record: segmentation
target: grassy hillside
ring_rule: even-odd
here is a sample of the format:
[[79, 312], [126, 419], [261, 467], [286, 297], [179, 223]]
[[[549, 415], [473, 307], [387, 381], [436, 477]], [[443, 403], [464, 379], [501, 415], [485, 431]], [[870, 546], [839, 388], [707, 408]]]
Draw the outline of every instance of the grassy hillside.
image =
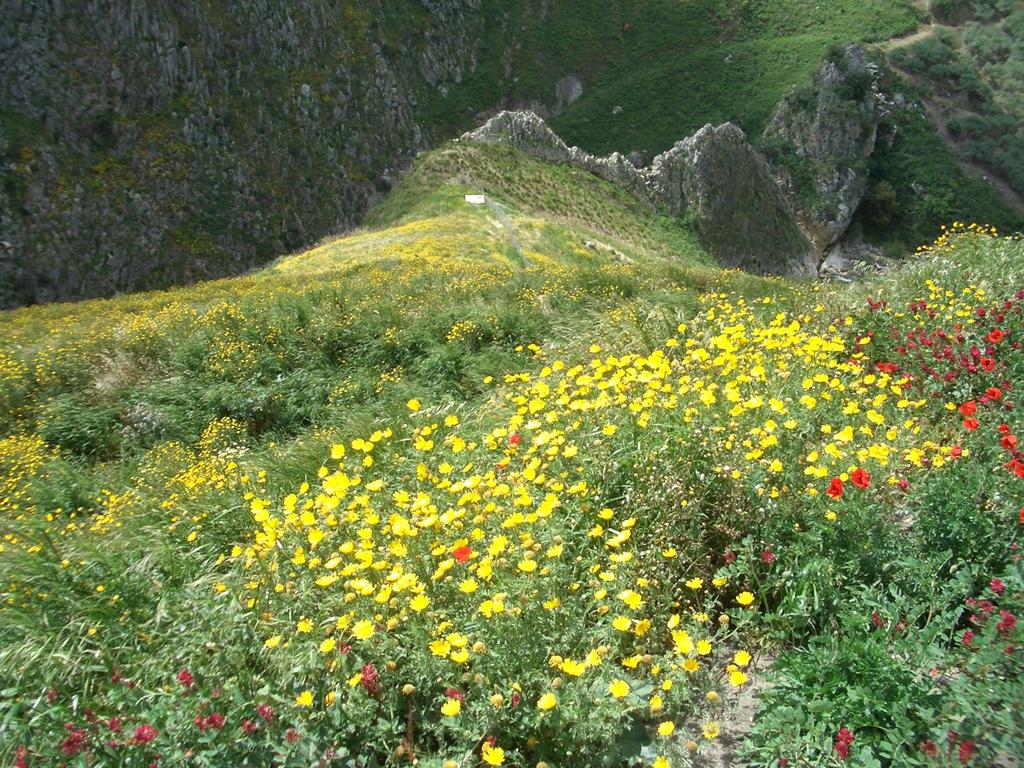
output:
[[[771, 280], [715, 270], [676, 222], [656, 217], [601, 181], [491, 148], [456, 146], [425, 156], [367, 230], [288, 257], [249, 277], [99, 302], [31, 308], [0, 315], [3, 435], [0, 446], [0, 762], [13, 765], [366, 766], [695, 766], [740, 732], [731, 707], [756, 680], [775, 680], [742, 750], [758, 765], [981, 765], [1024, 749], [1019, 711], [1024, 583], [1019, 555], [1024, 470], [1018, 450], [1024, 245], [983, 229], [958, 227], [903, 269], [856, 287]], [[462, 195], [483, 189], [494, 205], [469, 208]]]
[[751, 135], [759, 134], [779, 99], [789, 87], [812, 73], [832, 43], [884, 40], [915, 29], [919, 17], [911, 2], [811, 2], [804, 0], [693, 0], [689, 2], [614, 0], [595, 12], [591, 3], [575, 1], [546, 4], [540, 13], [535, 2], [516, 1], [484, 4], [493, 41], [485, 44], [475, 72], [436, 103], [431, 115], [437, 120], [451, 119], [453, 128], [481, 108], [502, 101], [552, 101], [556, 81], [571, 73], [584, 79], [585, 95], [552, 121], [552, 126], [566, 141], [595, 153], [640, 150], [653, 156], [708, 122], [736, 121]]

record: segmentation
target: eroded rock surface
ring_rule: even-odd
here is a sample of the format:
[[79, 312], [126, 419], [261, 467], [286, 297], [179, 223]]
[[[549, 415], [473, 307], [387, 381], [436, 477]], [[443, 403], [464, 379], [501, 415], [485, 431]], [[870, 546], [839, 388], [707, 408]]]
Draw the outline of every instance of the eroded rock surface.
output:
[[480, 128], [463, 136], [461, 140], [506, 144], [548, 161], [572, 164], [629, 190], [639, 198], [674, 215], [691, 218], [705, 248], [720, 264], [763, 274], [813, 275], [816, 267], [813, 249], [805, 239], [765, 160], [749, 145], [742, 130], [728, 123], [715, 127], [708, 125], [658, 156], [646, 167], [640, 168], [618, 152], [606, 157], [596, 157], [576, 147], [568, 147], [535, 113], [520, 111], [498, 114]]

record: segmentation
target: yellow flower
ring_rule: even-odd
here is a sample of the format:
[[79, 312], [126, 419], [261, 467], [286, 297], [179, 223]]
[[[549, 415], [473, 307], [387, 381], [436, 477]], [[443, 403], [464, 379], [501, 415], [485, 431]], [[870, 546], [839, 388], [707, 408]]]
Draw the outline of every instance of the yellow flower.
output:
[[663, 737], [667, 737], [671, 735], [675, 728], [675, 724], [671, 721], [664, 721], [658, 725], [657, 731], [659, 735]]
[[718, 737], [720, 732], [718, 724], [713, 721], [709, 721], [704, 725], [703, 732], [704, 737], [709, 740], [712, 740]]
[[687, 581], [686, 584], [687, 587], [694, 590], [698, 590], [702, 588], [703, 584], [703, 579], [695, 577]]
[[319, 651], [323, 654], [327, 654], [334, 650], [336, 643], [335, 639], [329, 637], [322, 642], [319, 647]]
[[734, 686], [739, 687], [746, 683], [748, 679], [748, 676], [740, 670], [736, 669], [729, 673], [729, 677], [730, 683]]
[[303, 707], [311, 707], [313, 702], [313, 695], [311, 691], [305, 690], [298, 695], [295, 700], [296, 706]]
[[734, 659], [735, 664], [741, 667], [745, 667], [749, 664], [751, 660], [751, 656], [748, 652], [744, 650], [740, 650], [735, 654]]
[[621, 699], [630, 693], [630, 686], [624, 681], [620, 679], [613, 679], [609, 686], [609, 692], [615, 699]]
[[586, 671], [586, 665], [575, 661], [571, 659], [565, 659], [562, 663], [560, 669], [566, 674], [575, 677], [581, 676]]
[[300, 633], [309, 633], [313, 630], [313, 625], [311, 621], [307, 618], [303, 618], [298, 621], [296, 628], [296, 631]]
[[429, 604], [430, 600], [425, 594], [418, 594], [409, 601], [409, 607], [414, 611], [419, 612], [425, 609]]
[[441, 707], [441, 713], [447, 717], [456, 717], [461, 711], [461, 703], [458, 699], [448, 698]]
[[372, 622], [365, 620], [360, 620], [353, 625], [352, 629], [352, 633], [355, 638], [359, 640], [368, 640], [374, 633], [374, 626]]
[[747, 606], [751, 605], [754, 601], [754, 595], [748, 591], [744, 591], [737, 596], [736, 600], [739, 604], [743, 606]]
[[280, 645], [282, 638], [280, 635], [275, 635], [265, 640], [264, 646], [268, 648], [276, 648]]
[[537, 705], [540, 710], [545, 711], [553, 709], [557, 704], [557, 699], [554, 694], [549, 692], [542, 695], [538, 700]]
[[700, 655], [707, 655], [711, 653], [712, 649], [712, 645], [709, 641], [705, 640], [699, 640], [696, 646], [697, 653]]
[[494, 766], [498, 766], [502, 764], [504, 760], [504, 752], [502, 748], [489, 745], [491, 744], [485, 742], [482, 753], [483, 760], [488, 764]]
[[660, 755], [655, 758], [651, 768], [671, 768], [670, 761], [666, 757]]
[[415, 398], [409, 400], [406, 405], [411, 412], [415, 413], [419, 411], [421, 407], [420, 402]]

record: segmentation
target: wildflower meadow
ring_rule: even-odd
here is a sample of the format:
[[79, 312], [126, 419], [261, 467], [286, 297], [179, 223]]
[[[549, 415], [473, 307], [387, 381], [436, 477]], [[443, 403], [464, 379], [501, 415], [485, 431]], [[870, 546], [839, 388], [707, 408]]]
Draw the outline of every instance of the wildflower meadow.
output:
[[[338, 271], [329, 245], [254, 276], [165, 293], [7, 313], [0, 355], [5, 436], [0, 444], [0, 764], [14, 766], [652, 766], [702, 766], [724, 743], [755, 766], [991, 766], [1024, 753], [1024, 636], [1016, 618], [1024, 608], [1024, 462], [1019, 394], [1024, 378], [1024, 244], [983, 227], [957, 225], [905, 263], [854, 286], [792, 282], [634, 258], [611, 264], [539, 221], [520, 255], [479, 247], [444, 219], [398, 226]], [[754, 724], [732, 734], [732, 710], [758, 684]]]

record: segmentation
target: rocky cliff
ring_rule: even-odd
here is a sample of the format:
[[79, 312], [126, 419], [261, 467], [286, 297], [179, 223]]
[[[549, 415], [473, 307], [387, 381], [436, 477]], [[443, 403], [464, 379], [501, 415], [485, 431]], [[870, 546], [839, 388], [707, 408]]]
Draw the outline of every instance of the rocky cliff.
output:
[[472, 62], [480, 25], [479, 0], [294, 0], [202, 0], [190, 4], [131, 0], [1, 0], [0, 13], [0, 306], [108, 294], [122, 290], [163, 286], [243, 271], [287, 250], [358, 222], [370, 201], [386, 188], [396, 169], [426, 144], [417, 109], [427, 96], [460, 81]]
[[814, 247], [816, 260], [821, 261], [835, 247], [847, 230], [865, 194], [868, 182], [867, 160], [874, 150], [880, 123], [891, 114], [906, 107], [905, 97], [887, 92], [881, 85], [882, 68], [869, 61], [863, 47], [851, 45], [831, 50], [811, 83], [797, 85], [782, 99], [764, 133], [762, 148], [780, 185], [792, 202], [803, 230]]
[[648, 167], [640, 168], [618, 153], [598, 158], [576, 147], [568, 147], [535, 113], [520, 111], [501, 113], [480, 128], [463, 136], [460, 140], [506, 144], [545, 160], [573, 164], [627, 189], [642, 200], [665, 211], [692, 221], [705, 248], [722, 265], [765, 274], [810, 275], [816, 272], [817, 263], [811, 245], [802, 234], [795, 217], [763, 158], [749, 145], [742, 130], [731, 124], [705, 127], [656, 157]]

